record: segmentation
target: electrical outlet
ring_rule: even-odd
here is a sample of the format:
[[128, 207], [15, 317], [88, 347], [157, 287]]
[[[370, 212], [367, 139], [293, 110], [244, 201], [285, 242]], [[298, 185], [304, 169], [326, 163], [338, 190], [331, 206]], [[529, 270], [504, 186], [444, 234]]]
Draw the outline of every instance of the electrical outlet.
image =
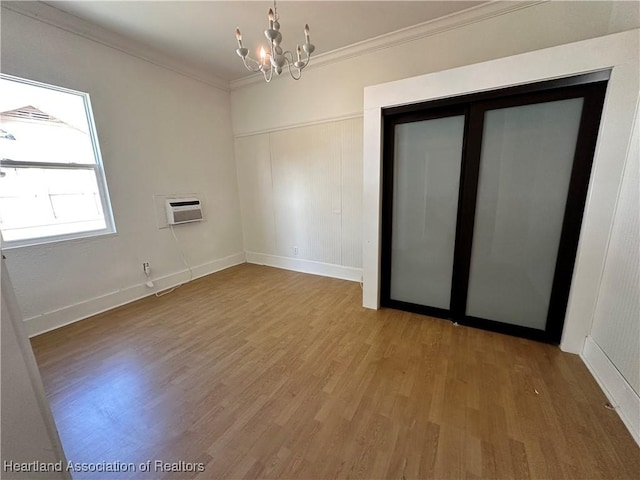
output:
[[298, 255], [298, 248], [299, 247], [295, 246], [294, 245], [293, 250], [294, 255]]

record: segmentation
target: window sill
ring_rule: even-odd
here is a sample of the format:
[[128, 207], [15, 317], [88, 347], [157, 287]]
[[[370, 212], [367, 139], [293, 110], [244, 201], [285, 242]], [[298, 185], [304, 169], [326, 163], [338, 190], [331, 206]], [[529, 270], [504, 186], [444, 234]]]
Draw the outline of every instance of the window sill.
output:
[[113, 230], [101, 230], [99, 231], [92, 231], [79, 233], [31, 239], [26, 240], [6, 241], [2, 241], [2, 250], [5, 251], [15, 250], [24, 248], [58, 244], [62, 243], [79, 242], [83, 242], [95, 239], [118, 236], [117, 231]]

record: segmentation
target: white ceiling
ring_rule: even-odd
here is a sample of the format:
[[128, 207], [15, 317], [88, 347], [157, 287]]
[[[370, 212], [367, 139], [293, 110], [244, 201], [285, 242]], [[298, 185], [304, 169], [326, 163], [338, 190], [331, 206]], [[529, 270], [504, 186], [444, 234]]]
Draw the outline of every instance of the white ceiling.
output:
[[[267, 11], [274, 3], [267, 1], [46, 1], [49, 5], [153, 48], [207, 71], [213, 71], [220, 79], [233, 80], [249, 75], [236, 53], [235, 28], [240, 27], [245, 45], [256, 57], [261, 45], [267, 45], [263, 32], [267, 25]], [[411, 26], [458, 12], [487, 2], [483, 1], [281, 1], [277, 3], [283, 37], [283, 48], [294, 51], [296, 44], [304, 41], [303, 29], [306, 22], [310, 25], [311, 42], [315, 44], [317, 55]]]

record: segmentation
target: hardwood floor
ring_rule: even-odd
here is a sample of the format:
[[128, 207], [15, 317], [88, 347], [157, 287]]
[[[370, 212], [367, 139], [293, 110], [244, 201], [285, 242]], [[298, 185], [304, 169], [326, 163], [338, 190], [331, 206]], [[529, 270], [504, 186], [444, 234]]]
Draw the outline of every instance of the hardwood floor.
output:
[[[136, 472], [76, 473], [73, 478], [288, 478], [311, 479], [340, 478], [502, 478], [604, 478], [640, 478], [640, 451], [614, 411], [605, 408], [606, 399], [578, 356], [562, 353], [558, 347], [454, 325], [449, 322], [393, 310], [370, 311], [361, 307], [361, 287], [356, 283], [245, 264], [199, 279], [162, 298], [151, 297], [34, 338], [32, 342], [66, 454], [72, 462], [133, 462]], [[154, 462], [203, 462], [205, 472], [154, 472]], [[151, 460], [151, 475], [140, 471], [139, 464]]]

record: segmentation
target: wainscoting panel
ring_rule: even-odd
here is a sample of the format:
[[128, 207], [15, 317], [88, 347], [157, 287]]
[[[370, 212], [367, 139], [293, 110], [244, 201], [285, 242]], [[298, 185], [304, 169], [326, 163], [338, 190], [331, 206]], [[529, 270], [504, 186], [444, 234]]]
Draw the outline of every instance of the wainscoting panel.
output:
[[638, 155], [638, 121], [636, 120], [632, 145], [624, 172], [602, 278], [591, 336], [635, 391], [637, 396], [640, 391], [640, 316], [640, 255], [638, 247], [640, 240], [639, 216], [640, 178]]
[[336, 265], [360, 270], [362, 262], [362, 118], [352, 118], [240, 137], [236, 138], [236, 153], [245, 251], [285, 259], [289, 258], [298, 262], [314, 262], [332, 267], [325, 270], [331, 273]]
[[340, 264], [341, 187], [340, 180], [340, 126], [332, 122], [300, 128], [279, 131], [270, 134], [273, 183], [273, 195], [276, 230], [276, 255], [286, 257], [297, 257], [308, 260], [334, 264]]
[[236, 138], [235, 147], [244, 245], [244, 251], [270, 252], [275, 252], [275, 230], [272, 191], [271, 161], [269, 151], [269, 134], [265, 134]]
[[342, 198], [342, 247], [341, 253], [342, 265], [351, 267], [362, 268], [362, 201], [363, 161], [363, 126], [361, 117], [341, 122], [342, 148], [341, 178]]

